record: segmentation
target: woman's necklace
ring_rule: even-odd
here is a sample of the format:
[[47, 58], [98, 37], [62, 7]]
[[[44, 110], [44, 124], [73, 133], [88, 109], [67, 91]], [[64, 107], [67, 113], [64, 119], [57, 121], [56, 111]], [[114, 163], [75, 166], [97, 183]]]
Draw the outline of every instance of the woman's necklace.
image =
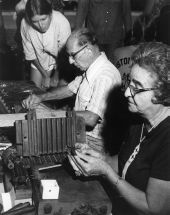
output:
[[[122, 172], [122, 178], [125, 179], [126, 174], [129, 167], [134, 160], [140, 149], [140, 147], [141, 143], [145, 140], [146, 136], [147, 135], [143, 135], [144, 133], [144, 124], [143, 122], [142, 126], [140, 138], [139, 143], [135, 148], [133, 152], [130, 156], [126, 163], [125, 164], [125, 165]], [[148, 130], [147, 134], [151, 132], [154, 128], [158, 126], [160, 123], [161, 122], [168, 116], [168, 112], [166, 108], [165, 108], [159, 116], [156, 121], [154, 125]]]
[[[143, 122], [141, 132], [139, 144], [140, 143], [144, 141], [146, 137], [146, 133], [148, 134], [149, 133], [160, 123], [153, 125], [148, 131], [145, 127], [145, 125]], [[144, 130], [146, 129], [147, 130], [146, 132], [144, 135]]]

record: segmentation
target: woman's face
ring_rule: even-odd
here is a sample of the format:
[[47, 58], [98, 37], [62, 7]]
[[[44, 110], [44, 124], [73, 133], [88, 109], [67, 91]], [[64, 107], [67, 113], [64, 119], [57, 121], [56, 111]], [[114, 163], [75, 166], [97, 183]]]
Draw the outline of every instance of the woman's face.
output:
[[48, 29], [50, 25], [51, 21], [51, 15], [36, 15], [34, 16], [33, 16], [31, 20], [33, 28], [40, 32], [41, 33], [45, 33]]
[[155, 104], [153, 104], [152, 100], [154, 97], [154, 84], [157, 79], [155, 74], [149, 72], [145, 69], [136, 64], [132, 67], [130, 75], [130, 84], [128, 88], [127, 88], [125, 92], [125, 96], [128, 100], [128, 106], [130, 111], [136, 113], [144, 114], [145, 115], [151, 111], [152, 113], [152, 111], [155, 106]]

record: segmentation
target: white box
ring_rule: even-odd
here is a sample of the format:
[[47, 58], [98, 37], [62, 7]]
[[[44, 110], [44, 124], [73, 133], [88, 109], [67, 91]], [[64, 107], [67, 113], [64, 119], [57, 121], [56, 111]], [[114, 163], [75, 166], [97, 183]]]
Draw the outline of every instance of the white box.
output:
[[49, 179], [45, 180], [43, 179], [42, 181], [41, 179], [42, 193], [42, 199], [58, 199], [59, 195], [59, 187], [57, 182], [58, 181]]

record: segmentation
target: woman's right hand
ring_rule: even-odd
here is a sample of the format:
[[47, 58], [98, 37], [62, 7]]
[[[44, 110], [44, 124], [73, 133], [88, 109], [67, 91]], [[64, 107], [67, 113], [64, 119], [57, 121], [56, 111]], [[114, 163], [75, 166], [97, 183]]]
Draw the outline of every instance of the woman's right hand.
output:
[[22, 105], [24, 108], [31, 109], [35, 109], [41, 102], [42, 101], [40, 96], [33, 94], [31, 94], [31, 95], [24, 100], [23, 99]]
[[[108, 170], [108, 169], [112, 169], [106, 161], [105, 156], [103, 153], [101, 153], [89, 148], [83, 148], [75, 150], [76, 154], [74, 157], [76, 163], [68, 156], [70, 163], [75, 171], [78, 172], [81, 172], [79, 173], [85, 175], [83, 176], [106, 175]], [[81, 171], [79, 171], [79, 168], [77, 167], [80, 167]]]

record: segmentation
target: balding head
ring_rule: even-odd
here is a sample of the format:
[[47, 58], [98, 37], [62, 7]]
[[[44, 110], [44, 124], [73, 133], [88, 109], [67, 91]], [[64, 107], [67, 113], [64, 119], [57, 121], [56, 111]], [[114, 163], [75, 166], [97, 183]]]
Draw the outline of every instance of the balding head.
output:
[[97, 40], [94, 34], [90, 32], [87, 28], [82, 28], [72, 32], [72, 33], [68, 39], [66, 45], [67, 51], [70, 57], [69, 59], [70, 63], [73, 63], [74, 65], [82, 70], [86, 70], [94, 61], [100, 54], [99, 48], [97, 42]]
[[99, 45], [97, 44], [97, 40], [95, 36], [95, 35], [86, 28], [83, 28], [73, 31], [70, 37], [70, 38], [74, 38], [78, 41], [78, 45], [81, 46], [86, 45], [84, 44]]

